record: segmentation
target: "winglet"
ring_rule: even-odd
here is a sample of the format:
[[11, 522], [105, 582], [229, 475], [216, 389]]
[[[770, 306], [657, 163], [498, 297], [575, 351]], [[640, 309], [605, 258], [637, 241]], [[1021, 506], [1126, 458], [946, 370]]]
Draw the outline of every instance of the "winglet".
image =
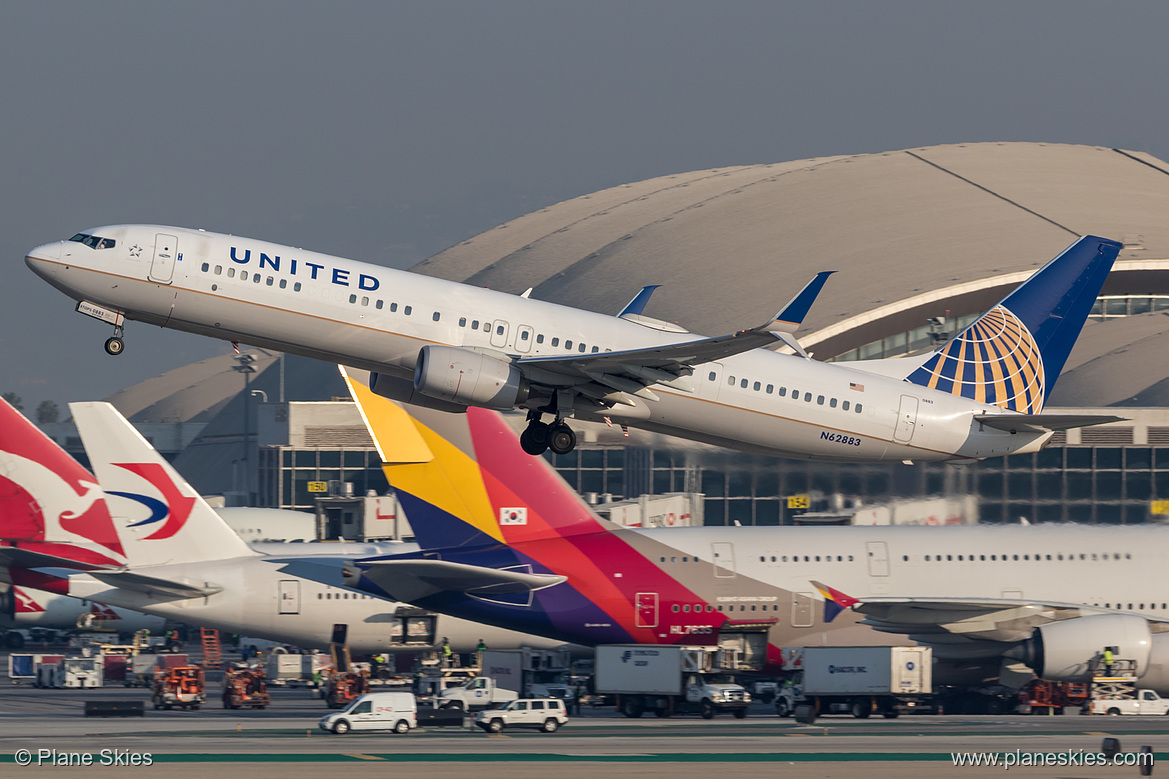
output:
[[775, 316], [770, 329], [774, 331], [792, 333], [801, 325], [827, 280], [835, 271], [821, 271]]
[[649, 285], [643, 287], [635, 296], [621, 311], [617, 316], [620, 318], [630, 314], [635, 315], [641, 315], [654, 291], [663, 285]]
[[825, 623], [831, 622], [840, 612], [859, 603], [859, 600], [840, 591], [816, 581], [812, 580], [811, 583], [825, 599], [825, 608], [824, 619]]

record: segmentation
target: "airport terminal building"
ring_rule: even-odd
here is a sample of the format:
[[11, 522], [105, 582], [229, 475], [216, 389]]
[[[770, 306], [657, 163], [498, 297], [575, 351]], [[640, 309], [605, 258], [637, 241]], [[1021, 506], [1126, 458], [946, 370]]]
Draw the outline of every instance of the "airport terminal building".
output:
[[[644, 285], [661, 284], [644, 313], [706, 336], [729, 333], [764, 321], [819, 270], [836, 270], [797, 336], [816, 360], [845, 360], [903, 356], [931, 348], [962, 328], [1083, 233], [1119, 239], [1123, 249], [1047, 407], [1121, 416], [1126, 421], [1058, 434], [1046, 450], [964, 466], [895, 463], [857, 465], [793, 461], [744, 454], [656, 435], [583, 425], [577, 451], [553, 458], [556, 466], [581, 492], [621, 497], [670, 492], [703, 492], [706, 524], [773, 524], [790, 521], [786, 497], [805, 492], [867, 500], [977, 494], [981, 521], [1142, 522], [1169, 508], [1169, 445], [1169, 372], [1163, 359], [1169, 320], [1169, 164], [1144, 153], [1097, 147], [1033, 143], [984, 143], [694, 171], [625, 184], [543, 208], [475, 236], [417, 265], [416, 272], [506, 291], [614, 314]], [[110, 399], [136, 423], [178, 443], [170, 454], [199, 490], [274, 507], [311, 507], [310, 482], [350, 481], [358, 494], [386, 489], [371, 442], [361, 434], [359, 416], [327, 407], [346, 396], [344, 386], [331, 365], [249, 349], [250, 364], [228, 354], [132, 387]], [[297, 408], [298, 426], [268, 424], [288, 401], [322, 404]], [[68, 446], [68, 423], [49, 433]]]

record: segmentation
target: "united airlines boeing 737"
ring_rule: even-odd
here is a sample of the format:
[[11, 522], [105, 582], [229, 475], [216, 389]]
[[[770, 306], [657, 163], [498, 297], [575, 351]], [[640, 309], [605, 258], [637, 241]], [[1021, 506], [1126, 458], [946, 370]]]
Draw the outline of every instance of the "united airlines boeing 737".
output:
[[[571, 452], [577, 439], [565, 420], [574, 417], [611, 421], [739, 449], [802, 458], [854, 461], [895, 460], [961, 461], [1038, 450], [1057, 429], [1114, 419], [1043, 415], [1042, 410], [1121, 245], [1092, 236], [1081, 238], [945, 346], [920, 357], [839, 364], [813, 362], [792, 336], [828, 277], [820, 273], [777, 314], [760, 326], [707, 339], [642, 314], [652, 288], [645, 288], [615, 317], [246, 238], [164, 226], [122, 225], [97, 228], [29, 251], [25, 262], [41, 277], [79, 302], [77, 310], [114, 326], [106, 351], [121, 354], [127, 319], [341, 363], [371, 371], [371, 389], [387, 398], [455, 412], [471, 407], [528, 410], [529, 422], [521, 441], [528, 454]], [[800, 354], [781, 354], [766, 347], [790, 345]]]

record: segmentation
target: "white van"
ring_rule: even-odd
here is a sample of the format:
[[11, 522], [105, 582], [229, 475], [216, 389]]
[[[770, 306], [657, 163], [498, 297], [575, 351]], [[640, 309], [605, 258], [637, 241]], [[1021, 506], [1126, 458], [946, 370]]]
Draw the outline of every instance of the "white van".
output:
[[405, 733], [417, 726], [417, 709], [416, 700], [413, 694], [402, 692], [375, 692], [362, 695], [341, 711], [328, 714], [320, 719], [319, 726], [322, 730], [344, 735], [351, 730], [391, 730], [396, 733]]

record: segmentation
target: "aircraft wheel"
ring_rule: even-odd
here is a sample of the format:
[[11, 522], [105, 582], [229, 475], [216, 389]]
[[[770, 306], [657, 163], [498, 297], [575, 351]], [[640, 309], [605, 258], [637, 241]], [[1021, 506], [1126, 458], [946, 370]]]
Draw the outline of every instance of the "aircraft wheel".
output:
[[124, 351], [124, 342], [122, 338], [116, 337], [111, 337], [105, 341], [105, 350], [109, 355], [116, 356], [120, 354]]
[[532, 421], [520, 435], [521, 448], [527, 453], [534, 456], [542, 455], [548, 449], [548, 424]]
[[548, 443], [549, 448], [556, 454], [561, 455], [570, 453], [576, 447], [576, 437], [574, 431], [567, 425], [561, 422], [553, 426], [549, 432]]

